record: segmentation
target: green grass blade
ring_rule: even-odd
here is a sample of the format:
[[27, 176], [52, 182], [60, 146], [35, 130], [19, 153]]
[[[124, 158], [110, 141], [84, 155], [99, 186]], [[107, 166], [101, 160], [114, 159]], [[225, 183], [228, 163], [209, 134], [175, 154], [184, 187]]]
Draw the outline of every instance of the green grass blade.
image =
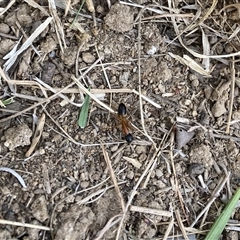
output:
[[85, 128], [87, 123], [89, 109], [90, 101], [90, 97], [91, 96], [87, 95], [86, 94], [84, 102], [82, 106], [78, 120], [78, 124], [81, 128]]
[[7, 99], [5, 100], [1, 100], [3, 101], [0, 100], [1, 101], [4, 106], [6, 106], [14, 102], [14, 101], [13, 97]]
[[205, 239], [206, 240], [217, 240], [220, 238], [221, 234], [225, 227], [233, 212], [240, 197], [240, 187], [237, 191], [226, 206], [223, 211], [219, 216], [211, 228]]
[[77, 19], [78, 15], [82, 9], [83, 6], [85, 2], [85, 0], [82, 0], [82, 2], [76, 15], [71, 25], [71, 29], [72, 28], [74, 24]]

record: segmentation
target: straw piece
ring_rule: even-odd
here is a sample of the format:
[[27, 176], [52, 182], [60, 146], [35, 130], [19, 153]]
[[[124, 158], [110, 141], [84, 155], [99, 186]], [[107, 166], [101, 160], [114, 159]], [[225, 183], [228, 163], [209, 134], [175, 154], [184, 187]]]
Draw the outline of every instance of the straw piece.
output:
[[38, 122], [35, 132], [34, 136], [32, 140], [32, 143], [29, 149], [25, 155], [27, 157], [29, 157], [31, 155], [40, 139], [43, 129], [45, 122], [45, 115], [44, 112]]
[[0, 220], [0, 224], [2, 224], [16, 226], [31, 228], [43, 230], [48, 231], [52, 230], [48, 227], [37, 225], [25, 223], [18, 222], [12, 221], [1, 219]]
[[64, 53], [64, 48], [66, 48], [65, 36], [64, 33], [62, 24], [60, 19], [57, 14], [56, 5], [54, 0], [48, 0], [49, 4], [49, 10], [53, 19], [54, 24], [58, 40], [62, 53]]
[[47, 16], [49, 16], [48, 12], [41, 6], [36, 2], [33, 0], [24, 0], [24, 1], [34, 8], [38, 9], [44, 14]]
[[33, 42], [41, 33], [43, 31], [44, 31], [49, 24], [52, 20], [52, 17], [48, 17], [31, 35], [24, 43], [16, 53], [12, 56], [10, 58], [4, 65], [5, 71], [8, 71], [13, 65], [17, 59], [17, 57], [29, 47]]
[[130, 207], [130, 211], [137, 212], [139, 212], [147, 214], [152, 214], [160, 216], [170, 217], [174, 214], [172, 212], [163, 210], [156, 209], [143, 207], [135, 206], [131, 205]]

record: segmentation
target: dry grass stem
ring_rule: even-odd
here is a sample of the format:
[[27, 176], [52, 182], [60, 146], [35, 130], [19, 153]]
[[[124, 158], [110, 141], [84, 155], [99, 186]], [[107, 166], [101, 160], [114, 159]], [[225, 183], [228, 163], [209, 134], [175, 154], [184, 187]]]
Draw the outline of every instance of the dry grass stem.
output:
[[104, 157], [105, 160], [109, 171], [110, 176], [112, 180], [118, 197], [119, 197], [121, 205], [123, 211], [125, 211], [125, 204], [124, 199], [120, 190], [118, 186], [117, 180], [112, 167], [110, 159], [106, 150], [105, 149], [103, 144], [101, 142], [101, 147]]
[[167, 240], [168, 239], [171, 232], [173, 228], [174, 224], [174, 217], [171, 217], [171, 219], [168, 226], [166, 231], [165, 232], [163, 239], [163, 240]]
[[51, 201], [55, 202], [54, 201], [54, 198], [66, 189], [68, 188], [68, 186], [64, 186], [60, 188], [55, 191], [51, 196]]
[[78, 205], [88, 204], [94, 202], [102, 196], [107, 190], [112, 188], [112, 185], [111, 187], [107, 187], [103, 189], [100, 189], [91, 194], [90, 194], [86, 197], [77, 202]]
[[17, 1], [15, 0], [11, 0], [5, 8], [0, 9], [0, 16], [2, 16], [6, 11], [7, 13], [8, 9], [10, 9], [12, 5]]
[[58, 16], [55, 1], [53, 0], [48, 0], [49, 6], [49, 10], [53, 19], [54, 24], [58, 40], [58, 42], [60, 46], [62, 52], [64, 52], [64, 48], [66, 48], [65, 35], [64, 33], [62, 24], [60, 18]]
[[141, 119], [141, 123], [144, 134], [152, 143], [155, 148], [156, 148], [156, 144], [153, 140], [150, 135], [148, 135], [145, 125], [143, 110], [142, 103], [142, 92], [141, 88], [142, 84], [141, 77], [141, 59], [140, 61], [141, 55], [141, 20], [142, 14], [144, 10], [144, 8], [141, 12], [140, 10], [140, 15], [138, 27], [138, 84], [139, 102], [140, 113]]
[[134, 3], [119, 1], [119, 3], [130, 6], [137, 7], [143, 9], [148, 10], [152, 12], [154, 12], [158, 14], [163, 14], [167, 13], [167, 12], [160, 10], [149, 7]]
[[98, 232], [97, 237], [93, 240], [99, 240], [103, 238], [105, 233], [113, 226], [118, 223], [121, 219], [121, 216], [123, 215], [119, 214], [115, 216], [108, 220], [108, 221], [102, 230]]
[[[111, 85], [109, 79], [105, 68], [101, 60], [100, 60], [100, 64], [104, 74], [105, 79], [109, 88], [110, 89], [111, 89]], [[101, 58], [98, 50], [97, 46], [95, 46], [95, 49], [97, 53], [99, 59]], [[112, 98], [112, 94], [110, 94], [110, 100], [109, 98], [110, 106], [111, 108]]]
[[91, 12], [95, 12], [94, 4], [93, 4], [92, 0], [86, 0], [86, 4], [89, 11]]
[[151, 167], [155, 160], [157, 153], [157, 151], [155, 150], [151, 159], [143, 172], [138, 181], [132, 190], [131, 194], [130, 195], [127, 204], [126, 202], [125, 211], [124, 210], [123, 215], [120, 223], [119, 226], [117, 234], [116, 239], [119, 239], [123, 224], [125, 218], [129, 207], [130, 207], [131, 204], [135, 195], [137, 194], [137, 190], [139, 187], [141, 183]]
[[[7, 121], [18, 116], [35, 108], [47, 102], [49, 102], [60, 94], [65, 90], [69, 88], [70, 87], [71, 87], [76, 83], [72, 82], [74, 83], [71, 83], [62, 89], [51, 96], [45, 99], [40, 102], [36, 103], [33, 105], [13, 115], [6, 118], [0, 120], [0, 123], [3, 122]], [[91, 70], [91, 69], [95, 67], [95, 65], [101, 60], [99, 59], [98, 59], [78, 78], [81, 79]], [[8, 79], [3, 71], [1, 67], [0, 68], [0, 74], [6, 82], [10, 82], [10, 83], [15, 80], [8, 80]]]
[[229, 134], [230, 130], [230, 124], [232, 116], [233, 107], [234, 99], [235, 82], [236, 81], [235, 78], [236, 71], [235, 70], [235, 66], [234, 57], [231, 64], [231, 70], [230, 68], [231, 76], [231, 82], [230, 99], [228, 115], [226, 131], [226, 134]]
[[28, 157], [32, 154], [36, 146], [39, 141], [42, 134], [43, 129], [45, 122], [45, 114], [42, 114], [42, 115], [38, 121], [34, 136], [33, 137], [31, 145], [28, 151], [26, 152], [25, 156]]
[[[75, 106], [80, 107], [82, 106], [82, 103], [78, 104], [80, 103], [75, 103], [70, 99], [61, 93], [57, 96], [60, 97], [67, 103], [69, 103]], [[36, 77], [33, 79], [35, 80], [44, 87], [54, 93], [58, 92], [53, 88], [41, 80]]]
[[26, 94], [13, 93], [11, 94], [14, 98], [15, 97], [22, 99], [25, 99], [36, 102], [39, 102], [45, 99], [43, 98], [39, 98], [35, 96], [26, 95]]
[[143, 21], [149, 20], [162, 18], [169, 17], [184, 18], [193, 18], [194, 16], [192, 13], [188, 14], [173, 14], [167, 13], [169, 14], [164, 13], [166, 14], [157, 15], [149, 17], [142, 18], [142, 22]]
[[148, 214], [158, 215], [159, 216], [172, 217], [173, 213], [169, 211], [162, 210], [149, 208], [145, 207], [141, 207], [132, 205], [130, 207], [130, 211], [134, 212], [138, 212]]
[[18, 222], [5, 220], [4, 219], [0, 219], [0, 224], [8, 225], [17, 226], [29, 228], [39, 229], [41, 230], [50, 231], [51, 229], [51, 228], [43, 226], [31, 224]]
[[32, 0], [24, 0], [24, 1], [34, 8], [39, 9], [44, 15], [49, 16], [48, 12], [44, 9], [46, 8], [44, 8], [37, 3], [36, 1]]
[[183, 236], [185, 240], [189, 240], [189, 239], [186, 232], [185, 228], [182, 222], [181, 216], [180, 215], [179, 210], [175, 210], [176, 217], [178, 224], [178, 225], [180, 228], [182, 232]]
[[32, 43], [41, 33], [41, 32], [45, 30], [48, 25], [49, 25], [53, 18], [49, 17], [31, 34], [31, 35], [15, 53], [15, 54], [10, 57], [4, 65], [5, 69], [5, 71], [8, 71], [13, 65], [17, 59], [17, 57], [27, 49]]
[[218, 2], [218, 0], [213, 0], [212, 3], [211, 7], [207, 10], [204, 16], [197, 22], [195, 24], [191, 25], [185, 29], [185, 33], [186, 31], [190, 31], [199, 26], [209, 17], [214, 10]]
[[72, 76], [72, 78], [76, 84], [77, 84], [81, 91], [82, 91], [86, 94], [87, 94], [96, 102], [104, 108], [108, 110], [108, 111], [112, 113], [117, 113], [107, 105], [102, 102], [98, 99], [86, 88], [79, 82], [79, 80]]
[[221, 180], [220, 180], [218, 185], [215, 190], [212, 194], [212, 195], [209, 201], [204, 208], [199, 214], [191, 225], [190, 227], [194, 227], [194, 226], [198, 221], [203, 214], [207, 211], [208, 211], [208, 210], [212, 204], [216, 199], [219, 195], [224, 186], [228, 180], [230, 176], [230, 174], [227, 175], [221, 178]]

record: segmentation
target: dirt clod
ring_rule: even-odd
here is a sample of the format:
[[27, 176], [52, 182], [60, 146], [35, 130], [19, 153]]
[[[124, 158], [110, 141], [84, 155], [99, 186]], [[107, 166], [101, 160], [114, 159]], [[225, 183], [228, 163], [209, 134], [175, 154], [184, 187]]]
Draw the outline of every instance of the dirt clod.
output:
[[48, 212], [47, 209], [47, 202], [44, 196], [42, 196], [40, 197], [34, 201], [31, 207], [32, 209], [33, 215], [38, 221], [43, 222], [47, 219], [49, 218]]
[[224, 102], [219, 102], [219, 101], [215, 103], [212, 108], [212, 113], [214, 117], [219, 117], [223, 115], [226, 111], [225, 105]]
[[85, 240], [87, 236], [89, 231], [91, 231], [91, 226], [94, 222], [95, 218], [95, 216], [91, 209], [91, 208], [84, 206], [80, 207], [76, 205], [66, 211], [66, 213], [62, 213], [59, 219], [60, 222], [60, 226], [57, 232], [56, 231], [55, 239], [62, 240]]
[[4, 144], [5, 146], [9, 148], [9, 150], [12, 150], [19, 146], [31, 145], [30, 144], [30, 139], [32, 135], [32, 132], [26, 124], [23, 124], [17, 127], [14, 127], [7, 129], [4, 135], [6, 139], [6, 141]]
[[105, 18], [105, 23], [109, 29], [113, 30], [117, 32], [124, 32], [129, 31], [132, 29], [133, 25], [133, 14], [131, 11], [130, 7], [120, 4], [117, 3], [111, 7], [110, 11]]
[[196, 164], [195, 163], [201, 164], [207, 168], [208, 169], [210, 169], [213, 164], [213, 159], [212, 154], [208, 145], [201, 144], [200, 146], [196, 146], [192, 147], [190, 154], [189, 152], [190, 159], [190, 163]]
[[83, 61], [87, 63], [93, 63], [95, 60], [95, 56], [92, 54], [88, 52], [83, 52], [82, 55]]

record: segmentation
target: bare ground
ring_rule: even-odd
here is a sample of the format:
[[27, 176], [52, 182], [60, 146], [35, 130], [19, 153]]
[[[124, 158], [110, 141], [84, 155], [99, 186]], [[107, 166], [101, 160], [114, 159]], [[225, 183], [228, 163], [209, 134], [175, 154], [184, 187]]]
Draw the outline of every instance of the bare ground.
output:
[[[232, 0], [225, 6], [219, 1], [164, 1], [157, 3], [153, 1], [137, 0], [133, 3], [93, 1], [94, 10], [78, 1], [71, 3], [68, 9], [61, 1], [56, 1], [56, 8], [46, 1], [28, 1], [0, 1], [0, 98], [2, 106], [0, 110], [0, 207], [0, 239], [72, 239], [203, 239], [215, 220], [240, 184], [239, 123], [240, 116], [239, 87], [239, 6]], [[132, 124], [133, 143], [127, 144], [115, 112], [122, 101], [127, 107], [128, 119]], [[92, 94], [87, 125], [83, 130], [78, 125], [79, 112], [89, 86]], [[238, 205], [223, 233], [222, 239], [239, 239], [237, 230], [231, 230], [239, 224], [239, 208]], [[11, 172], [15, 170], [24, 180], [23, 186]], [[9, 61], [4, 57], [20, 42]]]

